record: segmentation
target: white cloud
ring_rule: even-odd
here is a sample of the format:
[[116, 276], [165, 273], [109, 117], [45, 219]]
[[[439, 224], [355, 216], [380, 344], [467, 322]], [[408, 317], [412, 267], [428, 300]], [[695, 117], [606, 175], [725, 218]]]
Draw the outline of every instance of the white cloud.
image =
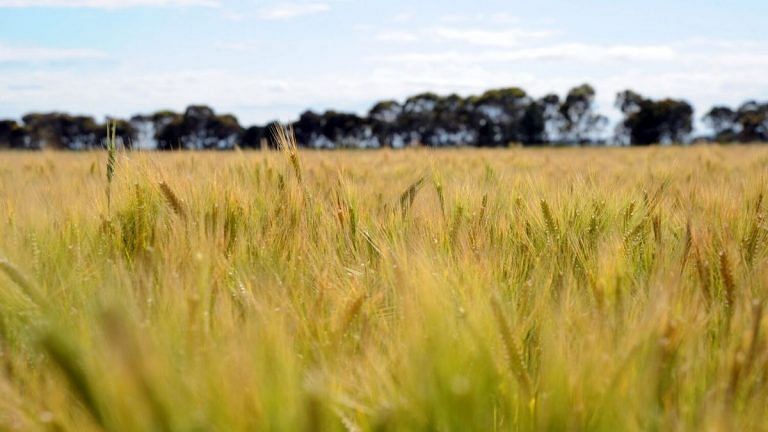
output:
[[587, 63], [597, 63], [611, 61], [672, 61], [678, 55], [674, 48], [664, 45], [597, 45], [578, 43], [563, 43], [530, 48], [507, 50], [463, 51], [436, 51], [403, 53], [374, 57], [376, 61], [395, 63], [450, 63], [454, 64], [469, 63], [502, 63], [520, 61], [571, 61]]
[[686, 61], [651, 70], [617, 65], [584, 72], [573, 72], [570, 67], [548, 68], [542, 72], [525, 68], [495, 67], [495, 64], [458, 62], [381, 64], [373, 67], [365, 74], [317, 75], [306, 76], [297, 72], [279, 76], [228, 70], [187, 70], [168, 72], [138, 72], [128, 66], [115, 70], [82, 74], [73, 71], [41, 70], [35, 72], [11, 71], [0, 74], [0, 117], [11, 116], [17, 117], [26, 112], [56, 110], [94, 114], [98, 116], [109, 114], [127, 117], [138, 112], [152, 112], [161, 108], [180, 110], [192, 103], [207, 103], [219, 112], [234, 112], [243, 124], [263, 123], [272, 119], [293, 120], [304, 108], [313, 107], [365, 111], [374, 101], [386, 98], [402, 99], [409, 95], [428, 90], [444, 94], [455, 92], [463, 95], [476, 94], [488, 88], [518, 85], [536, 97], [552, 91], [562, 94], [570, 87], [586, 81], [597, 87], [600, 110], [615, 119], [619, 115], [612, 109], [615, 93], [629, 87], [651, 97], [679, 97], [689, 99], [697, 108], [697, 118], [714, 103], [737, 104], [750, 97], [768, 93], [768, 83], [758, 69], [746, 70], [737, 65], [719, 68], [697, 66]]
[[112, 9], [136, 7], [173, 7], [196, 6], [215, 7], [220, 6], [220, 0], [0, 0], [0, 8], [19, 8], [42, 7], [67, 8], [81, 8]]
[[[205, 103], [222, 112], [234, 112], [245, 125], [275, 119], [292, 120], [306, 107], [364, 111], [378, 99], [401, 98], [427, 90], [442, 93], [476, 94], [491, 87], [520, 86], [536, 97], [553, 91], [562, 95], [572, 86], [588, 81], [596, 87], [600, 110], [615, 120], [619, 113], [612, 108], [615, 92], [631, 87], [645, 96], [685, 98], [695, 105], [697, 119], [714, 104], [737, 105], [746, 99], [768, 95], [768, 81], [764, 72], [768, 67], [768, 44], [754, 41], [710, 40], [677, 41], [664, 44], [600, 44], [568, 42], [558, 36], [511, 47], [491, 45], [459, 44], [447, 39], [434, 39], [423, 45], [411, 39], [425, 39], [425, 34], [415, 30], [378, 34], [381, 39], [401, 40], [410, 44], [405, 50], [394, 47], [375, 57], [355, 59], [354, 66], [315, 70], [286, 65], [266, 71], [221, 68], [205, 70], [171, 70], [164, 72], [137, 66], [130, 62], [87, 71], [50, 68], [6, 68], [0, 75], [0, 117], [13, 116], [36, 110], [61, 110], [102, 115], [109, 113], [124, 116], [166, 107], [179, 110], [192, 103]], [[12, 61], [33, 62], [103, 58], [104, 53], [88, 50], [62, 50], [34, 47], [10, 47], [0, 43], [0, 63]], [[217, 44], [217, 49], [240, 51], [258, 50], [256, 46], [237, 39]]]
[[485, 13], [467, 14], [450, 14], [444, 15], [438, 18], [441, 22], [450, 24], [469, 23], [476, 23], [511, 24], [518, 23], [522, 20], [515, 16], [505, 12], [499, 12], [490, 14]]
[[[108, 114], [127, 117], [137, 113], [147, 113], [166, 108], [182, 111], [189, 104], [209, 104], [218, 112], [234, 112], [244, 124], [262, 123], [273, 119], [294, 120], [302, 110], [310, 106], [336, 107], [343, 109], [360, 105], [367, 106], [370, 98], [382, 98], [393, 90], [399, 95], [397, 87], [380, 84], [368, 77], [350, 79], [346, 82], [339, 82], [338, 76], [325, 75], [308, 77], [291, 74], [279, 76], [221, 69], [171, 71], [167, 72], [140, 72], [127, 65], [116, 69], [86, 73], [62, 70], [40, 70], [32, 72], [13, 70], [0, 74], [0, 118], [9, 116], [18, 117], [27, 112], [60, 110], [70, 112], [86, 113], [100, 117]], [[371, 92], [372, 84], [380, 90]]]
[[393, 22], [400, 23], [406, 23], [412, 21], [415, 16], [412, 12], [403, 12], [396, 14], [392, 19]]
[[493, 47], [515, 47], [552, 36], [555, 32], [547, 30], [539, 30], [533, 31], [521, 29], [498, 29], [476, 28], [446, 27], [433, 27], [420, 30], [410, 30], [406, 31], [394, 29], [381, 31], [376, 37], [378, 41], [411, 42], [428, 41], [440, 43], [462, 44]]
[[234, 10], [222, 10], [222, 17], [227, 20], [234, 22], [240, 22], [245, 21], [249, 16], [245, 13], [240, 11]]
[[0, 43], [0, 63], [37, 63], [82, 60], [91, 60], [106, 59], [107, 55], [101, 51], [90, 49], [59, 49], [31, 46], [13, 46]]
[[260, 19], [271, 20], [284, 20], [306, 15], [321, 13], [330, 10], [330, 6], [328, 3], [318, 2], [301, 3], [286, 2], [280, 3], [264, 8], [259, 11], [258, 16]]
[[248, 53], [254, 53], [263, 48], [263, 44], [251, 42], [220, 42], [215, 45], [217, 49], [235, 52]]
[[512, 46], [519, 46], [524, 42], [533, 39], [538, 39], [550, 36], [554, 33], [546, 30], [536, 31], [532, 31], [517, 29], [494, 30], [467, 28], [441, 27], [437, 27], [428, 30], [428, 34], [437, 39], [443, 41], [460, 42], [474, 45], [507, 47]]
[[518, 23], [521, 21], [518, 17], [505, 12], [501, 12], [499, 13], [491, 14], [487, 17], [490, 21], [498, 24], [505, 24]]
[[376, 35], [376, 39], [380, 41], [391, 42], [402, 42], [406, 43], [411, 42], [415, 42], [419, 40], [419, 37], [417, 33], [413, 32], [396, 30], [386, 31], [381, 32]]
[[613, 106], [616, 93], [629, 88], [649, 97], [658, 98], [669, 97], [686, 99], [695, 106], [697, 120], [713, 105], [722, 104], [737, 106], [746, 100], [768, 94], [768, 80], [763, 72], [768, 66], [768, 43], [752, 41], [714, 40], [695, 40], [653, 45], [594, 44], [582, 43], [553, 43], [519, 49], [462, 49], [451, 44], [418, 52], [402, 52], [372, 58], [380, 73], [394, 79], [400, 75], [400, 82], [411, 87], [418, 83], [421, 89], [448, 92], [475, 93], [494, 86], [520, 86], [536, 97], [553, 91], [562, 95], [572, 86], [588, 81], [596, 87], [599, 110], [615, 121], [621, 116]]

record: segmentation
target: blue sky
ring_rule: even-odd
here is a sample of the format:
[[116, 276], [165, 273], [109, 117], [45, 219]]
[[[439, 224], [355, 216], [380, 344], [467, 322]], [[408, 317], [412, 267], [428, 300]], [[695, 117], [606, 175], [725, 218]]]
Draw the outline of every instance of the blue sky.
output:
[[697, 107], [697, 118], [712, 104], [737, 104], [748, 98], [768, 99], [768, 0], [662, 0], [420, 1], [309, 0], [305, 1], [183, 0], [0, 0], [0, 117], [18, 118], [26, 112], [59, 110], [76, 113], [123, 116], [165, 108], [181, 110], [190, 103], [208, 103], [218, 111], [235, 113], [244, 124], [296, 118], [305, 108], [346, 110], [363, 113], [378, 99], [400, 98], [422, 91], [468, 94], [495, 87], [520, 86], [536, 97], [552, 91], [562, 94], [573, 86], [587, 81], [597, 87], [600, 110], [615, 117], [614, 94], [628, 87], [652, 97], [670, 96], [688, 99]]

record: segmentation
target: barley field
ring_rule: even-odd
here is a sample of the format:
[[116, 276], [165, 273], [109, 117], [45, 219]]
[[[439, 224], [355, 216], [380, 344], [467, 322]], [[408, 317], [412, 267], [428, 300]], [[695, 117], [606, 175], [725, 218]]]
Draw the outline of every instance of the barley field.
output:
[[701, 431], [768, 430], [768, 322], [765, 303], [768, 292], [768, 226], [765, 221], [768, 148], [753, 146], [632, 149], [561, 149], [298, 151], [289, 145], [282, 151], [207, 153], [3, 153], [0, 157], [0, 430], [60, 431], [413, 431], [662, 430]]

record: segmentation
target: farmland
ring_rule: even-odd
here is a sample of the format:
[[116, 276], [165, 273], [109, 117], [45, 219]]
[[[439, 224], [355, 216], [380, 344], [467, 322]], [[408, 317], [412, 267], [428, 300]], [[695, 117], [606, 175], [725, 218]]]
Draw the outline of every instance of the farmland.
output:
[[5, 152], [0, 157], [0, 428], [7, 430], [605, 430], [767, 430], [768, 389], [768, 334], [765, 304], [768, 293], [768, 233], [765, 221], [768, 148], [753, 146], [615, 148], [310, 151], [289, 147], [282, 151], [141, 153], [119, 151], [111, 165], [105, 152]]

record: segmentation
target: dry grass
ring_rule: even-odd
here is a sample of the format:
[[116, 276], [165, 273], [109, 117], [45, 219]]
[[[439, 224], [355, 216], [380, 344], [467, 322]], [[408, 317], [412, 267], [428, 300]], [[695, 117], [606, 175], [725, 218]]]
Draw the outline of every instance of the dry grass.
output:
[[764, 194], [768, 149], [753, 147], [590, 149], [305, 152], [287, 144], [281, 152], [140, 154], [121, 153], [107, 166], [105, 154], [3, 153], [0, 164], [0, 429], [46, 430], [768, 430], [763, 414], [768, 403], [768, 345], [763, 314], [768, 273]]

